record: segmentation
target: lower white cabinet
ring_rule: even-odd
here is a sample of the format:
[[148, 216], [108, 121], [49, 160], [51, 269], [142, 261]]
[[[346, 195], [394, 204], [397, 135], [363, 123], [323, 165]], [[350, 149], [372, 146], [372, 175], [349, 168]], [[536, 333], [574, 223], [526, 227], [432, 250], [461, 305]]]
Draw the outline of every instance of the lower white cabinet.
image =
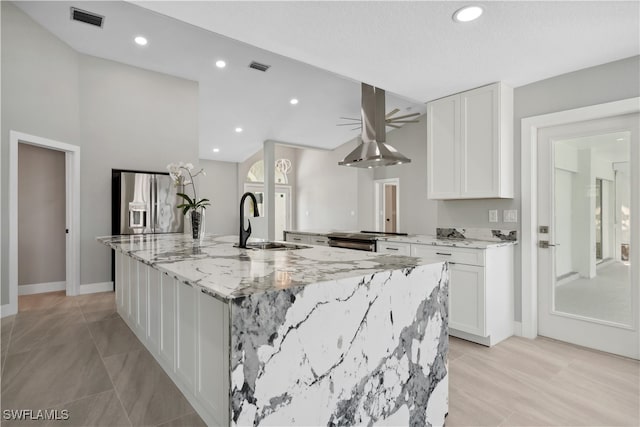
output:
[[305, 234], [299, 234], [295, 233], [285, 232], [285, 241], [295, 243], [304, 244], [308, 244], [309, 242], [309, 236]]
[[437, 259], [448, 262], [450, 274], [449, 293], [449, 335], [491, 346], [513, 335], [514, 313], [513, 281], [514, 277], [514, 245], [492, 246], [485, 249], [463, 248], [413, 243], [378, 241], [378, 252], [398, 254]]
[[229, 426], [229, 358], [224, 356], [229, 354], [229, 309], [227, 304], [195, 287], [179, 281], [117, 251], [116, 256], [116, 301], [118, 313], [171, 378], [208, 426]]
[[485, 290], [484, 267], [478, 266], [450, 263], [450, 284], [449, 297], [449, 328], [483, 337], [487, 336], [485, 317]]

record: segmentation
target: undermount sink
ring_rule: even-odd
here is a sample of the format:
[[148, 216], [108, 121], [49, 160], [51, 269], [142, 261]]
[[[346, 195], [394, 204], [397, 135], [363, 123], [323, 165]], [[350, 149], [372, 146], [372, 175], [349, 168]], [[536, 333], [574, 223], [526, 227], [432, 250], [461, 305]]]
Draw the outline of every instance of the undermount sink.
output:
[[254, 242], [252, 243], [247, 243], [246, 245], [247, 249], [272, 250], [294, 250], [310, 248], [310, 246], [300, 245], [288, 243], [274, 242]]

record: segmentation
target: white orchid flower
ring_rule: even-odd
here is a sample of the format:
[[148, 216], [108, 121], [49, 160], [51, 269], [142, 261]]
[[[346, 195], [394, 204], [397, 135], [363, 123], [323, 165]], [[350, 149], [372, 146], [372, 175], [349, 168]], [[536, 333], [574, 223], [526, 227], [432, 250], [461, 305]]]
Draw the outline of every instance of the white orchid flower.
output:
[[192, 163], [187, 163], [183, 166], [188, 170], [191, 171], [194, 167]]

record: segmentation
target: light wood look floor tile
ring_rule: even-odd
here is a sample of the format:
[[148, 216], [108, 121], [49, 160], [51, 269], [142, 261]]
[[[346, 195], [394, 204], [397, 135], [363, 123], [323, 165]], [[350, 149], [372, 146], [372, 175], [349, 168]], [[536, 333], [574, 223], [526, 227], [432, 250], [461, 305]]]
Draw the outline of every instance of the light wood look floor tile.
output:
[[206, 425], [196, 412], [189, 414], [163, 424], [158, 427], [206, 427]]
[[87, 322], [93, 322], [111, 319], [118, 317], [115, 301], [115, 292], [105, 292], [94, 294], [84, 295], [77, 297], [77, 302]]
[[109, 390], [113, 388], [107, 372], [92, 340], [84, 339], [76, 342], [42, 348], [8, 355], [2, 375], [2, 408], [21, 409], [45, 409], [61, 403], [73, 401], [86, 396]]
[[137, 351], [106, 357], [104, 361], [129, 418], [134, 425], [157, 425], [177, 418], [192, 413], [194, 410], [175, 385], [147, 350]]
[[640, 362], [544, 338], [532, 340], [517, 337], [513, 337], [492, 348], [488, 348], [450, 337], [450, 348], [456, 357], [449, 362], [450, 386], [449, 415], [446, 422], [447, 426], [493, 425], [498, 426], [595, 426], [640, 425]]
[[89, 328], [99, 350], [101, 355], [105, 357], [128, 352], [142, 350], [143, 346], [131, 330], [119, 316], [118, 317], [97, 322], [88, 323]]

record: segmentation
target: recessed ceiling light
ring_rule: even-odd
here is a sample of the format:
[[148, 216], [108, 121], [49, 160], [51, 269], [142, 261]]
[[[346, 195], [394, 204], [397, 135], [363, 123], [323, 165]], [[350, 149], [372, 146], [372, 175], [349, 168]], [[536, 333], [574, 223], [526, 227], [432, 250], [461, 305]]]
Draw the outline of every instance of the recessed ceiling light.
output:
[[299, 99], [293, 98], [290, 100], [290, 104], [294, 105], [298, 104], [299, 101], [297, 100]]
[[622, 141], [625, 139], [623, 138], [617, 138], [616, 141]]
[[236, 127], [235, 130], [235, 132], [240, 133], [244, 130], [240, 127]]
[[147, 45], [148, 41], [145, 37], [141, 36], [136, 36], [134, 39], [135, 43], [141, 46], [143, 46]]
[[221, 150], [218, 148], [214, 148], [213, 151], [215, 153], [217, 153]]
[[466, 6], [456, 11], [453, 15], [453, 20], [457, 22], [469, 22], [474, 20], [480, 17], [483, 13], [483, 9], [479, 6]]
[[223, 60], [217, 60], [215, 64], [217, 68], [222, 68], [226, 67], [226, 62]]

